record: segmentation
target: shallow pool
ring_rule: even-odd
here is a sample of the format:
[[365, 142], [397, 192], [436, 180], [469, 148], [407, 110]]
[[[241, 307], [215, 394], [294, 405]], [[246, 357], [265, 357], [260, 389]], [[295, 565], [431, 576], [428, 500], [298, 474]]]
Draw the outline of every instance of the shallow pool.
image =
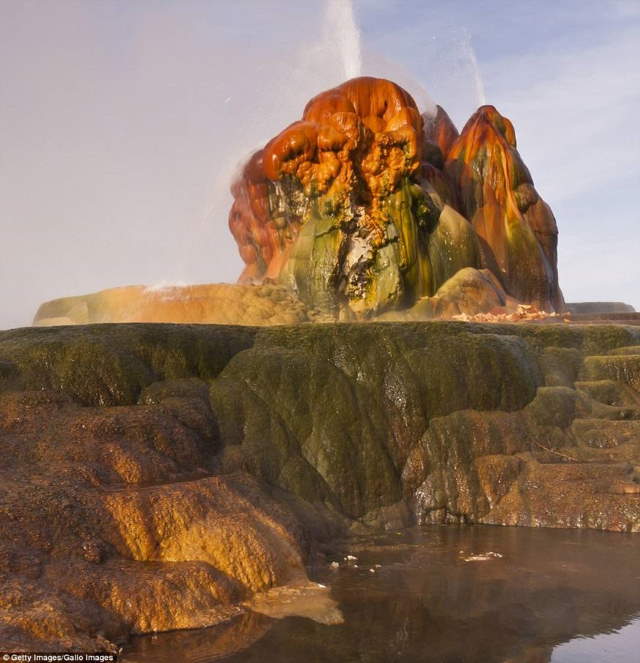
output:
[[327, 585], [342, 617], [341, 623], [324, 624], [322, 615], [276, 619], [251, 611], [226, 624], [208, 629], [161, 634], [136, 638], [121, 659], [129, 663], [152, 663], [225, 661], [229, 663], [311, 663], [417, 661], [445, 663], [592, 663], [634, 663], [640, 660], [640, 535], [579, 531], [476, 526], [434, 526], [396, 533], [353, 539], [339, 545], [327, 555], [326, 562], [309, 570], [313, 581]]

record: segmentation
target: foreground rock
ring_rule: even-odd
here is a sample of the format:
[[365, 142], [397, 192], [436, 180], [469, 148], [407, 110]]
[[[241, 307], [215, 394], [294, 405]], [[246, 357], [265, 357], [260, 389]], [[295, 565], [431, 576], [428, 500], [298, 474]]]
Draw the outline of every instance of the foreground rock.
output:
[[174, 325], [101, 325], [17, 330], [0, 333], [0, 514], [0, 649], [111, 648], [134, 633], [217, 624], [231, 617], [254, 593], [280, 586], [307, 586], [305, 565], [335, 539], [349, 534], [416, 524], [462, 522], [640, 531], [640, 329], [618, 326], [486, 325], [442, 322], [304, 325], [268, 328]]

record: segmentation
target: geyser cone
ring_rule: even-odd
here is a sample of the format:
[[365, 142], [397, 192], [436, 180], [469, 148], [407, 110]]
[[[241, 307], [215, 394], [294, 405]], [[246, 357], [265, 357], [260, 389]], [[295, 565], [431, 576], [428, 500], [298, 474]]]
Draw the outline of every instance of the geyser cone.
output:
[[270, 278], [288, 284], [308, 306], [345, 317], [361, 317], [414, 305], [418, 300], [435, 296], [441, 286], [463, 268], [489, 268], [505, 290], [500, 297], [506, 302], [507, 295], [549, 311], [561, 308], [563, 302], [557, 284], [556, 247], [557, 232], [553, 215], [534, 189], [531, 179], [515, 148], [513, 126], [492, 107], [481, 107], [460, 134], [441, 107], [426, 125], [411, 95], [392, 81], [361, 76], [318, 95], [307, 104], [301, 120], [290, 125], [250, 159], [232, 188], [235, 201], [228, 220], [246, 266], [239, 281], [258, 283]]

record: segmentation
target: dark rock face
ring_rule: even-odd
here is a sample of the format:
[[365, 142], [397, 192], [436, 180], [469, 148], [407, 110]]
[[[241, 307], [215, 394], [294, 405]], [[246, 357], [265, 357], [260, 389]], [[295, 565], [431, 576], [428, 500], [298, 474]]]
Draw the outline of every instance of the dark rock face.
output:
[[[561, 311], [564, 306], [557, 275], [557, 226], [552, 212], [536, 191], [531, 177], [518, 152], [513, 125], [492, 106], [482, 106], [459, 133], [442, 107], [431, 117], [421, 116], [411, 95], [389, 80], [366, 77], [352, 79], [311, 99], [301, 120], [290, 125], [252, 156], [231, 189], [235, 199], [228, 222], [246, 266], [240, 278], [241, 284], [276, 280], [288, 286], [307, 306], [340, 319], [362, 318], [413, 306], [416, 302], [436, 296], [457, 275], [460, 270], [488, 269], [498, 281], [503, 301], [507, 296], [543, 311]], [[471, 314], [491, 310], [481, 298], [470, 309]]]
[[3, 594], [0, 606], [0, 642], [3, 647], [104, 648], [134, 632], [196, 627], [223, 621], [252, 593], [277, 585], [306, 582], [304, 564], [322, 543], [351, 532], [428, 523], [459, 522], [640, 531], [640, 329], [619, 326], [493, 325], [435, 322], [306, 325], [272, 328], [159, 325], [108, 325], [17, 330], [0, 334], [0, 560]]

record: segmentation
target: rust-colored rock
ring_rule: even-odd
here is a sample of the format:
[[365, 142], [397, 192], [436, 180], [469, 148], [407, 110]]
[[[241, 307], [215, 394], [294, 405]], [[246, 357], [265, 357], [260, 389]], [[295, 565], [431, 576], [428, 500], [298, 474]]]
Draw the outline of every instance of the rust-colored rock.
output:
[[[345, 318], [369, 316], [414, 305], [419, 299], [433, 297], [442, 284], [464, 268], [489, 268], [510, 297], [549, 312], [563, 309], [557, 274], [557, 231], [553, 214], [534, 189], [532, 180], [516, 149], [515, 134], [511, 123], [490, 106], [479, 108], [460, 135], [447, 114], [439, 105], [433, 117], [421, 116], [410, 94], [390, 81], [365, 77], [351, 80], [310, 100], [300, 121], [292, 124], [252, 156], [231, 189], [235, 199], [228, 222], [246, 264], [240, 283], [278, 280], [288, 285], [309, 306]], [[456, 208], [470, 229], [448, 243], [439, 242], [440, 227], [451, 219], [450, 207]], [[485, 312], [481, 300], [471, 313]], [[450, 265], [443, 273], [439, 265]]]
[[413, 319], [456, 316], [516, 312], [518, 305], [532, 306], [537, 315], [564, 311], [564, 303], [557, 279], [557, 227], [550, 208], [540, 197], [517, 150], [513, 125], [492, 106], [482, 106], [459, 133], [444, 109], [437, 105], [435, 115], [421, 114], [411, 96], [394, 82], [364, 76], [348, 81], [311, 99], [299, 120], [283, 130], [248, 160], [232, 187], [234, 199], [228, 222], [245, 264], [238, 285], [212, 284], [159, 287], [130, 286], [44, 303], [34, 318], [37, 325], [107, 322], [169, 322], [262, 325], [371, 318], [382, 315]]
[[289, 126], [252, 157], [243, 169], [242, 178], [235, 183], [232, 190], [235, 200], [230, 216], [230, 226], [247, 266], [241, 277], [241, 282], [279, 277], [308, 213], [311, 201], [328, 195], [332, 204], [337, 207], [348, 205], [352, 195], [367, 203], [359, 225], [381, 232], [381, 199], [395, 190], [402, 178], [418, 169], [419, 165], [422, 119], [411, 96], [391, 81], [361, 78], [346, 83], [311, 100], [305, 109], [302, 120]]
[[459, 210], [471, 223], [480, 240], [483, 264], [497, 276], [508, 293], [524, 303], [531, 303], [543, 310], [562, 310], [564, 302], [558, 285], [557, 262], [557, 227], [553, 213], [534, 188], [532, 179], [516, 148], [515, 131], [511, 122], [500, 114], [493, 106], [482, 106], [468, 121], [461, 134], [448, 151], [445, 170], [457, 193]]
[[206, 401], [206, 385], [197, 381], [173, 382], [173, 396], [148, 390], [142, 399], [153, 404], [107, 408], [81, 407], [60, 393], [45, 391], [0, 393], [0, 447], [7, 458], [0, 473], [3, 497], [0, 521], [0, 645], [4, 649], [111, 651], [131, 634], [202, 627], [220, 623], [243, 612], [239, 604], [257, 592], [275, 586], [308, 584], [303, 563], [306, 542], [298, 519], [290, 507], [273, 499], [255, 480], [243, 473], [214, 477], [213, 455], [217, 444], [213, 418]]
[[411, 96], [391, 81], [360, 77], [319, 95], [308, 103], [301, 121], [292, 124], [250, 159], [232, 190], [235, 200], [230, 215], [230, 226], [247, 266], [240, 278], [241, 283], [277, 279], [289, 285], [308, 304], [323, 311], [348, 317], [359, 317], [412, 303], [418, 297], [433, 294], [440, 283], [432, 272], [427, 236], [436, 227], [441, 210], [429, 194], [436, 192], [426, 181], [419, 185], [423, 144], [423, 120]]
[[425, 138], [435, 143], [440, 149], [444, 158], [446, 158], [453, 144], [458, 137], [459, 133], [449, 116], [443, 108], [438, 105], [436, 110], [436, 114], [432, 119], [425, 127]]

